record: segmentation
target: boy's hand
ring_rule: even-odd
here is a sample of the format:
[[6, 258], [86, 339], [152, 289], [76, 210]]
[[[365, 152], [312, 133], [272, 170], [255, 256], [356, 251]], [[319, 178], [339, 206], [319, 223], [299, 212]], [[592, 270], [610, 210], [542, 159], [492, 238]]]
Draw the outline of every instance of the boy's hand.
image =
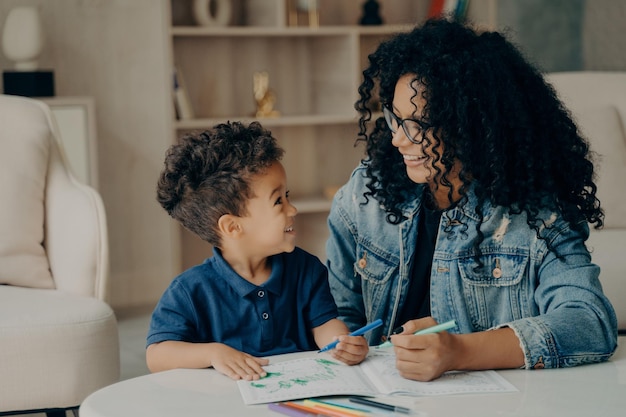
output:
[[336, 346], [330, 353], [332, 357], [349, 365], [355, 365], [361, 363], [367, 356], [369, 349], [366, 339], [362, 336], [356, 336], [342, 335], [337, 338], [339, 342]]
[[213, 343], [211, 347], [210, 357], [213, 368], [234, 380], [244, 379], [249, 381], [253, 380], [257, 380], [267, 375], [261, 366], [269, 364], [269, 360], [265, 358], [258, 358], [232, 348], [224, 344], [218, 343]]

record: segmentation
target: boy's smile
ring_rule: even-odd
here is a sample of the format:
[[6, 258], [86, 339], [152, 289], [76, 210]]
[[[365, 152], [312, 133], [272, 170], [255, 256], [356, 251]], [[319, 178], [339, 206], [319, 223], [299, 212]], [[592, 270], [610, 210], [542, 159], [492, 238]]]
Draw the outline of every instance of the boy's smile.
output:
[[243, 238], [241, 242], [248, 253], [253, 252], [257, 256], [270, 256], [278, 253], [294, 251], [296, 232], [294, 228], [294, 219], [298, 210], [289, 202], [285, 169], [280, 162], [275, 162], [264, 172], [254, 176], [251, 180], [251, 189], [253, 194], [246, 206], [246, 214], [240, 218], [243, 229]]

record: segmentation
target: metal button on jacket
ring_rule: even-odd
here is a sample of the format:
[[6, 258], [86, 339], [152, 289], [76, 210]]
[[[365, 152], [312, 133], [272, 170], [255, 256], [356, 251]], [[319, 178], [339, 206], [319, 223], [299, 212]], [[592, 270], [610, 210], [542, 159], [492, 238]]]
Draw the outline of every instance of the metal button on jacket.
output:
[[359, 268], [364, 269], [367, 265], [366, 254], [364, 253], [362, 258], [360, 260], [359, 258], [358, 264]]
[[495, 263], [495, 267], [492, 271], [492, 276], [497, 279], [502, 277], [502, 270], [500, 267], [500, 263], [499, 259], [496, 259]]

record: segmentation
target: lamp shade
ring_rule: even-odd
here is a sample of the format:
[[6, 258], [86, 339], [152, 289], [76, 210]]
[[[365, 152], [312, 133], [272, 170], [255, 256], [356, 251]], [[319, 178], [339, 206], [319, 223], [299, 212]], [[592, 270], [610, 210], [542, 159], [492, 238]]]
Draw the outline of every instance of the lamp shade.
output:
[[33, 71], [37, 69], [38, 65], [38, 58], [42, 50], [44, 42], [43, 32], [38, 7], [21, 6], [11, 9], [6, 19], [2, 39], [2, 46], [4, 54], [7, 58], [15, 62], [15, 70], [20, 71]]

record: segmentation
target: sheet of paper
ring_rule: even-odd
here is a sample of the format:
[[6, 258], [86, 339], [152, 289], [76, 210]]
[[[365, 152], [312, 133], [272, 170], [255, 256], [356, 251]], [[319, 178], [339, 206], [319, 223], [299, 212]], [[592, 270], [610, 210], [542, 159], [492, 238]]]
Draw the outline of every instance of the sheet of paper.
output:
[[488, 393], [511, 392], [518, 391], [515, 387], [495, 371], [449, 372], [434, 381], [424, 382], [409, 380], [400, 376], [395, 364], [395, 356], [390, 348], [382, 350], [371, 350], [367, 360], [362, 363], [360, 367], [381, 394], [394, 394], [420, 396], [427, 396], [472, 393]]
[[334, 395], [373, 395], [377, 393], [359, 367], [351, 367], [337, 361], [330, 359], [325, 355], [316, 357], [302, 358], [263, 366], [268, 376], [256, 381], [238, 381], [238, 385], [245, 404], [255, 404]]
[[319, 355], [281, 362], [263, 367], [268, 374], [265, 378], [255, 381], [238, 381], [238, 385], [245, 404], [256, 404], [325, 396], [356, 395], [374, 396], [382, 394], [391, 395], [424, 396], [477, 393], [493, 393], [518, 391], [515, 387], [495, 371], [450, 372], [431, 382], [423, 382], [408, 380], [400, 376], [395, 366], [395, 356], [392, 349], [377, 350], [371, 349], [367, 359], [358, 366], [348, 366], [325, 355]]

